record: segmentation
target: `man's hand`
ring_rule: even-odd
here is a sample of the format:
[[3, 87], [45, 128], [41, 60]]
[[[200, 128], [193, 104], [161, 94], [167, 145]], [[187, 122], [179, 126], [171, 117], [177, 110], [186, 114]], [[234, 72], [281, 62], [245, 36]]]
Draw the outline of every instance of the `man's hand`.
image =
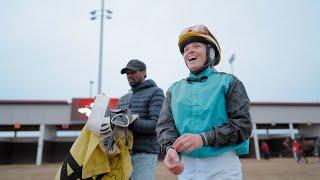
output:
[[184, 134], [178, 138], [176, 140], [173, 145], [173, 148], [178, 152], [182, 152], [186, 154], [188, 154], [198, 148], [203, 146], [203, 142], [201, 136], [198, 134], [193, 134], [188, 133]]
[[172, 173], [176, 175], [180, 175], [183, 171], [184, 170], [184, 166], [180, 159], [180, 158], [176, 150], [172, 148], [169, 148], [167, 152], [164, 160], [164, 164], [167, 169]]

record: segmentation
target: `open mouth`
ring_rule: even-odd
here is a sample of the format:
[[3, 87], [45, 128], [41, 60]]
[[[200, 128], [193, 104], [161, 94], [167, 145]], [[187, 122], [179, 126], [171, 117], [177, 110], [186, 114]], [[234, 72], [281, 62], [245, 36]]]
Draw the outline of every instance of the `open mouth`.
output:
[[197, 60], [197, 57], [195, 56], [191, 56], [188, 58], [189, 62], [193, 62], [191, 61]]

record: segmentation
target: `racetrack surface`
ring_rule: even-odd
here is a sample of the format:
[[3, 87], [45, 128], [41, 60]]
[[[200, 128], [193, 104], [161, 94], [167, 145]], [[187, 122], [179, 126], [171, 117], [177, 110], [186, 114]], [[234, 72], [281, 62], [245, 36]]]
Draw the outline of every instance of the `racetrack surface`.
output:
[[[305, 164], [301, 163], [301, 164], [296, 163], [293, 158], [273, 158], [269, 160], [260, 160], [260, 161], [253, 159], [241, 159], [243, 170], [244, 180], [300, 180], [304, 179], [311, 180], [320, 180], [320, 163], [317, 163], [315, 158], [309, 158], [309, 163]], [[53, 180], [58, 168], [61, 164], [45, 164], [40, 166], [32, 165], [16, 165], [0, 165], [0, 180], [16, 180], [20, 179], [29, 180]], [[162, 161], [158, 162], [157, 176], [157, 180], [175, 180], [178, 178], [167, 171], [163, 165]]]

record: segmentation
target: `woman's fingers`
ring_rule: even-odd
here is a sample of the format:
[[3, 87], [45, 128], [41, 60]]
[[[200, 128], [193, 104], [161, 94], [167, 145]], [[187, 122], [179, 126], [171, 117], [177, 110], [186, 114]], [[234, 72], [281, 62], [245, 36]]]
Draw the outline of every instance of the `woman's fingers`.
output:
[[181, 136], [174, 142], [173, 147], [177, 152], [183, 152], [186, 154], [188, 154], [198, 148], [204, 145], [203, 144], [200, 134], [191, 134], [187, 133]]
[[178, 152], [180, 152], [185, 151], [183, 150], [189, 147], [188, 141], [188, 138], [189, 134], [183, 134], [183, 135], [176, 139], [176, 140], [173, 145], [173, 148]]
[[176, 175], [178, 175], [182, 173], [184, 165], [183, 167], [183, 165], [178, 154], [175, 149], [170, 148], [167, 153], [164, 160], [164, 164], [167, 169], [172, 173]]

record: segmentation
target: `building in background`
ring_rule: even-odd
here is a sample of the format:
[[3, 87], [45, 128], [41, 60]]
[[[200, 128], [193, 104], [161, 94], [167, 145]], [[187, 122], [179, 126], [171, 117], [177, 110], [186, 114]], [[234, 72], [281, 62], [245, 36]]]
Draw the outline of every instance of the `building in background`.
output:
[[[86, 121], [93, 103], [93, 98], [74, 98], [71, 103], [64, 101], [28, 101], [6, 100], [0, 100], [0, 164], [25, 163], [35, 163], [39, 165], [43, 163], [54, 163], [61, 162], [77, 137]], [[285, 150], [283, 144], [284, 139], [289, 138], [293, 139], [302, 138], [309, 140], [311, 144], [316, 137], [320, 135], [320, 103], [286, 102], [252, 102], [250, 109], [254, 128], [251, 136], [249, 157], [255, 157], [260, 160], [259, 144], [259, 140], [267, 141], [270, 147], [270, 156], [293, 156]], [[112, 109], [116, 106], [118, 99], [112, 98], [109, 105]]]

